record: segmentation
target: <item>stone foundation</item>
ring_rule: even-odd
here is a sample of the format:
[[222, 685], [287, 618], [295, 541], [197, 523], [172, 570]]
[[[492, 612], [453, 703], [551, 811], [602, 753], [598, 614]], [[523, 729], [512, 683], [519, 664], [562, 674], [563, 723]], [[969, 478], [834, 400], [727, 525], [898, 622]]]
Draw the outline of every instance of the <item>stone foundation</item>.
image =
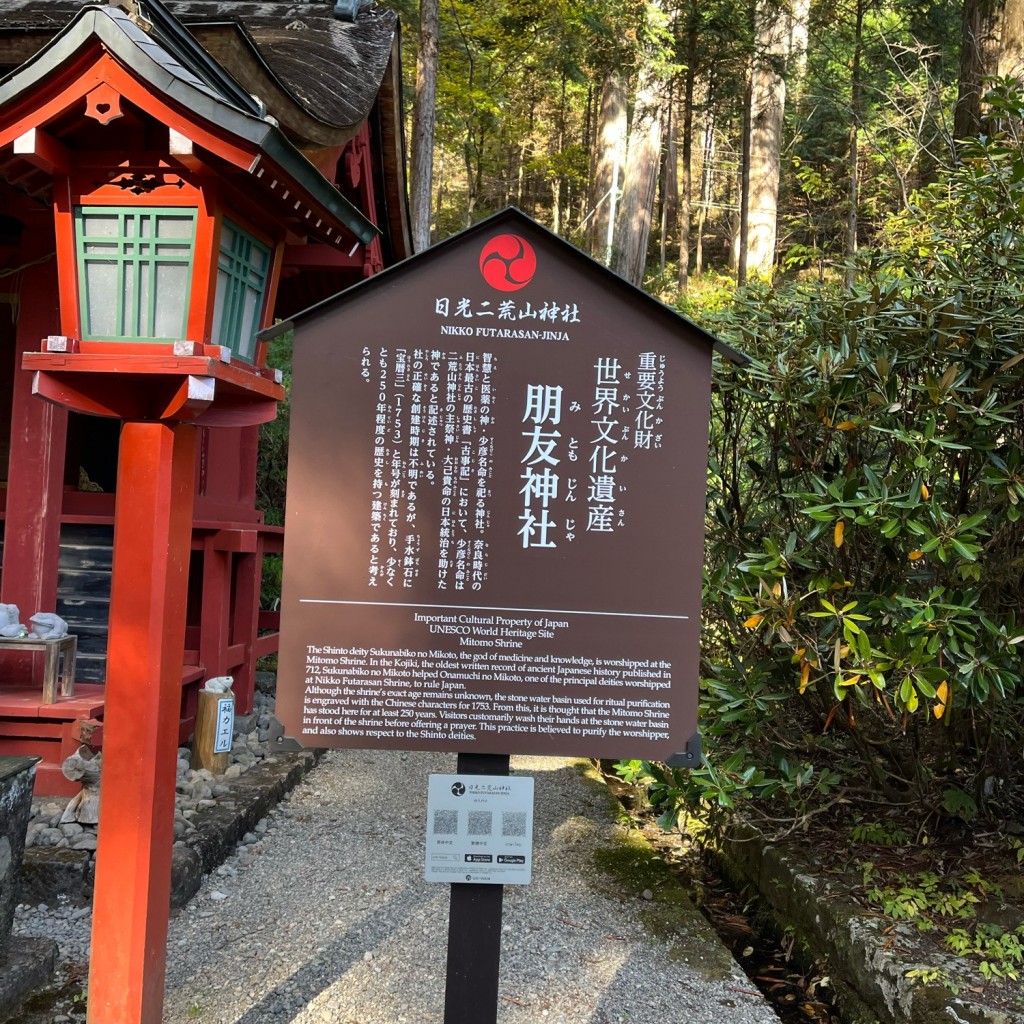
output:
[[32, 757], [0, 757], [0, 958], [5, 953], [9, 944], [14, 911], [18, 893], [18, 878], [24, 851], [26, 831], [30, 814], [36, 762], [40, 759]]

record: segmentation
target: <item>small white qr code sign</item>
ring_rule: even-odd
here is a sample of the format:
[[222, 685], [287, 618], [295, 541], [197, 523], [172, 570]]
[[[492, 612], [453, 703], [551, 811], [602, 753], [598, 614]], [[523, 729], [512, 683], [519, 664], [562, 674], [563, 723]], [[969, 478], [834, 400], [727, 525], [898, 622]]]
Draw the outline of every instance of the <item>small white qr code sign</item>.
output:
[[431, 775], [429, 779], [426, 837], [426, 880], [430, 882], [455, 883], [528, 884], [531, 880], [534, 789], [534, 779], [508, 776], [456, 775]]

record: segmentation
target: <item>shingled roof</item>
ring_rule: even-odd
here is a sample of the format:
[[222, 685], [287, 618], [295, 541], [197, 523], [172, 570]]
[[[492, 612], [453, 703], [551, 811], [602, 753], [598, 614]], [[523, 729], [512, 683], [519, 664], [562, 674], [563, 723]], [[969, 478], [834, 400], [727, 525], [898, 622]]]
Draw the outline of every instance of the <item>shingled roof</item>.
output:
[[[282, 127], [298, 144], [335, 145], [350, 137], [368, 115], [386, 77], [397, 72], [391, 60], [396, 51], [397, 14], [374, 4], [363, 8], [353, 22], [335, 17], [333, 0], [268, 0], [164, 0], [165, 7], [188, 29], [243, 88], [258, 96]], [[24, 63], [48, 39], [68, 23], [89, 0], [0, 0], [0, 68], [12, 68]]]

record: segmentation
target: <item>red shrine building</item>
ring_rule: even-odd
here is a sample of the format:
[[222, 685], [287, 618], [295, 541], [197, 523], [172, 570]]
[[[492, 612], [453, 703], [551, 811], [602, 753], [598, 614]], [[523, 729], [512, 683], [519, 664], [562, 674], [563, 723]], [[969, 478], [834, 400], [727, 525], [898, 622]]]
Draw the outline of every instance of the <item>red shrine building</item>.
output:
[[[181, 741], [193, 731], [198, 688], [211, 676], [232, 675], [239, 714], [252, 708], [255, 662], [277, 650], [276, 620], [259, 605], [264, 556], [281, 551], [281, 529], [265, 525], [255, 504], [258, 425], [273, 417], [277, 381], [256, 333], [411, 254], [405, 195], [397, 16], [361, 0], [268, 2], [232, 0], [126, 0], [84, 4], [77, 0], [0, 0], [0, 604], [18, 606], [22, 623], [38, 612], [55, 612], [65, 620], [76, 643], [27, 645], [0, 638], [0, 754], [38, 754], [37, 793], [73, 792], [59, 765], [86, 738], [101, 746], [103, 724], [114, 531], [134, 529], [117, 516], [119, 434], [123, 420], [170, 419], [194, 423], [197, 432], [181, 688]], [[216, 373], [173, 372], [175, 359], [215, 367]], [[235, 386], [236, 371], [255, 383]]]

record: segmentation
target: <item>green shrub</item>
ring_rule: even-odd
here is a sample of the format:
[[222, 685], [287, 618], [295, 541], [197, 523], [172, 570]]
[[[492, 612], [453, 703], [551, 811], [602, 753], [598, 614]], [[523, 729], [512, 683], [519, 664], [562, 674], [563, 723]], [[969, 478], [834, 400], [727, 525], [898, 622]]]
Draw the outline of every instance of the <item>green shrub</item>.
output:
[[[708, 756], [701, 771], [686, 774], [648, 765], [623, 766], [624, 774], [645, 774], [670, 810], [698, 801], [723, 809], [752, 794], [817, 800], [841, 782], [929, 812], [972, 814], [1000, 785], [1011, 786], [1024, 729], [1020, 682], [1021, 629], [1016, 620], [1024, 585], [1024, 534], [1018, 522], [1024, 500], [1024, 355], [1021, 314], [1024, 303], [1024, 154], [1013, 133], [1024, 98], [1003, 86], [991, 97], [996, 113], [1006, 113], [1007, 130], [967, 146], [962, 164], [925, 192], [887, 229], [888, 250], [864, 256], [853, 292], [824, 287], [751, 288], [737, 295], [731, 307], [704, 319], [705, 325], [755, 358], [748, 368], [717, 367], [710, 451], [703, 663], [703, 729]], [[950, 807], [951, 788], [965, 796]]]

